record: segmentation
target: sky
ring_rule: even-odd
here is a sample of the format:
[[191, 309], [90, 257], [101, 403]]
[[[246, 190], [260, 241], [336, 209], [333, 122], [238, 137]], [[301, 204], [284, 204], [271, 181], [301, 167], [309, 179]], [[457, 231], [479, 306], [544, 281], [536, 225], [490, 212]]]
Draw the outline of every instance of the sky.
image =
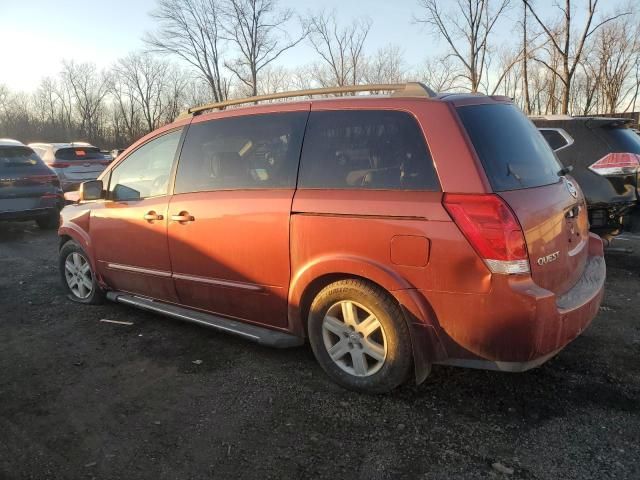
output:
[[[81, 62], [93, 62], [101, 68], [107, 67], [117, 59], [132, 51], [144, 48], [142, 38], [145, 32], [154, 30], [154, 21], [148, 14], [155, 8], [156, 0], [0, 0], [0, 84], [4, 84], [12, 90], [34, 91], [43, 76], [55, 76], [60, 72], [63, 59]], [[292, 0], [279, 0], [282, 6], [293, 8], [301, 14], [321, 9], [337, 11], [339, 18], [347, 22], [352, 18], [367, 15], [374, 21], [366, 45], [369, 54], [389, 43], [402, 47], [405, 58], [410, 64], [417, 65], [430, 56], [441, 54], [446, 47], [422, 27], [412, 22], [413, 15], [419, 11], [416, 0]], [[278, 60], [279, 64], [293, 66], [308, 63], [314, 53], [306, 43], [287, 52]], [[500, 30], [496, 32], [498, 43], [509, 43], [519, 8], [503, 20]], [[553, 14], [552, 0], [538, 0], [545, 18]], [[622, 5], [625, 0], [606, 0], [600, 3], [607, 9]], [[442, 0], [444, 4], [453, 0]]]

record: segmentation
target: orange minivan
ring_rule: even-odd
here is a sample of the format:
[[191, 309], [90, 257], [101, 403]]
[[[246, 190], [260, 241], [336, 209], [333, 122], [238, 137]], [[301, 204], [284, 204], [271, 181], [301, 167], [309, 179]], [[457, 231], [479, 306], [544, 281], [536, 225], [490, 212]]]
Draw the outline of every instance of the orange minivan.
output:
[[[601, 239], [590, 233], [584, 197], [532, 123], [508, 98], [469, 94], [436, 94], [420, 83], [311, 90], [229, 101], [195, 108], [131, 146], [94, 181], [82, 183], [78, 201], [62, 210], [59, 264], [63, 283], [74, 301], [93, 304], [106, 299], [222, 330], [271, 347], [292, 347], [308, 342], [325, 373], [344, 387], [366, 392], [387, 392], [413, 376], [418, 383], [425, 379], [434, 363], [521, 372], [544, 363], [580, 334], [596, 315], [603, 296], [605, 266]], [[285, 97], [305, 97], [299, 101], [272, 102]], [[390, 93], [383, 95], [361, 95], [362, 91]]]

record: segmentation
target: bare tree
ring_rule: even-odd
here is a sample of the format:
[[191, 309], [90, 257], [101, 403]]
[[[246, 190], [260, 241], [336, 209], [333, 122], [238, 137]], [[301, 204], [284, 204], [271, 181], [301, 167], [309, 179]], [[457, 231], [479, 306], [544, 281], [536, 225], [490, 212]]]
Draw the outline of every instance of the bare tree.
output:
[[363, 70], [364, 70], [363, 77], [366, 83], [375, 84], [381, 84], [398, 83], [403, 82], [406, 78], [406, 68], [401, 47], [391, 44], [381, 48], [373, 55], [365, 59]]
[[113, 69], [114, 84], [119, 84], [121, 95], [127, 96], [132, 104], [136, 105], [142, 116], [148, 132], [157, 129], [163, 119], [167, 105], [165, 104], [167, 83], [170, 66], [165, 62], [156, 60], [148, 53], [133, 53], [117, 61]]
[[439, 0], [419, 0], [419, 5], [422, 10], [422, 15], [414, 17], [415, 22], [426, 26], [435, 34], [444, 38], [451, 51], [450, 56], [458, 61], [461, 65], [461, 75], [469, 82], [469, 89], [473, 92], [477, 92], [484, 78], [487, 74], [490, 51], [489, 38], [498, 21], [510, 4], [510, 0], [456, 0], [454, 11], [442, 7], [443, 3]]
[[175, 55], [194, 67], [199, 72], [209, 85], [215, 101], [223, 101], [228, 97], [230, 85], [228, 79], [224, 77], [222, 69], [223, 63], [223, 41], [221, 37], [221, 13], [218, 0], [158, 0], [158, 5], [151, 15], [159, 24], [158, 30], [154, 33], [147, 33], [144, 39], [151, 50]]
[[571, 89], [571, 83], [582, 56], [587, 39], [605, 25], [616, 19], [629, 14], [629, 11], [608, 16], [594, 24], [594, 18], [600, 0], [588, 0], [586, 12], [586, 19], [580, 33], [575, 40], [572, 36], [575, 26], [572, 9], [571, 0], [565, 0], [564, 7], [557, 3], [555, 5], [562, 13], [561, 23], [555, 28], [548, 25], [552, 23], [543, 21], [534, 8], [531, 0], [523, 0], [535, 20], [546, 35], [547, 40], [560, 60], [559, 65], [553, 65], [546, 58], [536, 57], [536, 60], [546, 66], [562, 83], [561, 112], [565, 114], [569, 113], [569, 109]]
[[290, 89], [292, 72], [288, 69], [282, 66], [274, 66], [272, 65], [267, 67], [263, 70], [262, 74], [258, 79], [258, 94], [266, 94], [286, 91]]
[[293, 38], [286, 32], [294, 13], [291, 9], [279, 9], [276, 0], [227, 0], [224, 12], [225, 21], [223, 25], [226, 38], [238, 49], [238, 55], [233, 61], [225, 62], [225, 66], [250, 90], [251, 95], [256, 95], [258, 90], [258, 76], [261, 71], [284, 53], [298, 44], [306, 35], [305, 31]]
[[101, 120], [103, 120], [101, 108], [108, 91], [107, 79], [104, 75], [97, 71], [95, 65], [88, 63], [82, 63], [78, 64], [73, 61], [65, 61], [63, 64], [62, 79], [71, 94], [74, 104], [75, 109], [80, 121], [80, 129], [91, 139], [98, 137], [99, 133]]
[[437, 92], [443, 92], [452, 91], [460, 89], [459, 81], [460, 74], [457, 68], [451, 61], [450, 56], [442, 58], [428, 58], [415, 74], [415, 76], [433, 90]]
[[600, 30], [595, 38], [595, 44], [593, 49], [597, 58], [599, 69], [599, 75], [601, 79], [600, 88], [605, 103], [604, 108], [606, 112], [615, 112], [620, 105], [635, 88], [634, 82], [629, 81], [634, 70], [640, 54], [640, 31], [634, 23], [627, 17], [608, 24]]
[[306, 19], [305, 23], [309, 31], [309, 39], [312, 46], [321, 59], [321, 65], [325, 66], [329, 71], [330, 84], [337, 86], [355, 85], [361, 81], [363, 73], [364, 53], [364, 46], [373, 22], [368, 18], [354, 19], [348, 26], [340, 26], [337, 20], [335, 11], [327, 14], [323, 12], [311, 16]]

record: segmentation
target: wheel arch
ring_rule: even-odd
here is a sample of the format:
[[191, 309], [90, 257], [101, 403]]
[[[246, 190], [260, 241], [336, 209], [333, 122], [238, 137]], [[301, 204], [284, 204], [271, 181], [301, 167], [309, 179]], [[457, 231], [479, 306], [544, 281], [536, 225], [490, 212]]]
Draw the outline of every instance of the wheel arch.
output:
[[[299, 272], [293, 279], [289, 293], [289, 324], [291, 331], [302, 337], [307, 337], [307, 325], [309, 309], [313, 300], [324, 287], [339, 280], [356, 279], [369, 283], [388, 293], [399, 305], [403, 313], [403, 319], [409, 328], [414, 364], [416, 383], [422, 383], [430, 373], [432, 362], [446, 358], [445, 350], [437, 335], [437, 321], [433, 309], [426, 298], [401, 277], [389, 272], [388, 268], [350, 257], [346, 263], [344, 258], [313, 262]], [[356, 268], [343, 268], [346, 264], [358, 267]]]

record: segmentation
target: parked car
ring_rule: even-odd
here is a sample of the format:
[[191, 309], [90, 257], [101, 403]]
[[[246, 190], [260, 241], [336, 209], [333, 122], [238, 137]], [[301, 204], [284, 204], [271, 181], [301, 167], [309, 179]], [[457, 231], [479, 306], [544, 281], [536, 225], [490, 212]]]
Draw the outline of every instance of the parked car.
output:
[[394, 90], [393, 96], [348, 96], [334, 99], [281, 102], [229, 109], [223, 107], [256, 102], [256, 97], [194, 108], [175, 122], [148, 135], [126, 150], [96, 181], [82, 183], [79, 202], [62, 210], [59, 262], [62, 280], [71, 297], [81, 303], [99, 303], [103, 298], [215, 328], [270, 346], [289, 347], [308, 341], [322, 368], [339, 384], [358, 391], [381, 392], [397, 387], [412, 374], [421, 383], [434, 363], [512, 371], [527, 371], [552, 357], [591, 324], [602, 300], [605, 275], [602, 240], [589, 232], [585, 204], [580, 188], [561, 172], [555, 155], [531, 122], [507, 97], [435, 94], [419, 83], [394, 86], [369, 86], [305, 91], [305, 96], [343, 92]]
[[74, 142], [72, 143], [32, 143], [28, 145], [36, 151], [49, 167], [55, 171], [59, 178], [64, 191], [77, 190], [82, 181], [96, 179], [113, 159], [109, 156], [101, 153], [100, 149], [84, 142]]
[[630, 119], [593, 117], [536, 117], [532, 119], [564, 165], [573, 167], [571, 174], [578, 182], [586, 196], [590, 223], [592, 230], [605, 237], [615, 235], [621, 232], [637, 204], [640, 169], [640, 138], [628, 126], [632, 123]]
[[10, 139], [0, 139], [0, 220], [35, 220], [39, 227], [45, 229], [51, 229], [59, 227], [59, 212], [63, 204], [62, 192], [59, 181], [55, 173], [48, 167], [44, 163], [32, 149], [18, 141]]

